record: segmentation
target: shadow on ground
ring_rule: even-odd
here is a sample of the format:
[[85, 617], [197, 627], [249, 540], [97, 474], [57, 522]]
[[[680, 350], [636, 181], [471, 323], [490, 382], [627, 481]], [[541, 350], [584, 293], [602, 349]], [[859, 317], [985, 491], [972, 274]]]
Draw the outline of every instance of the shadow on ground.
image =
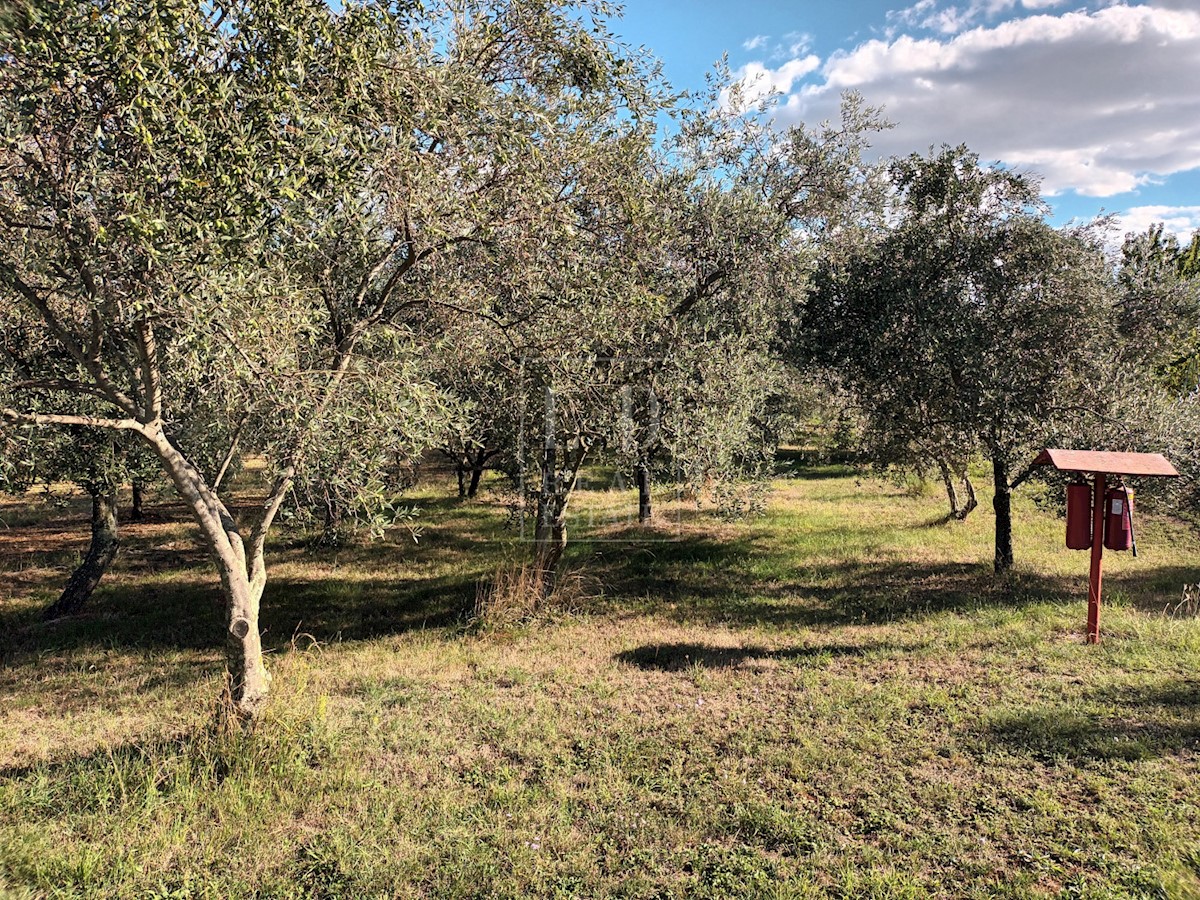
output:
[[[652, 611], [683, 623], [809, 627], [878, 624], [942, 613], [1078, 599], [1080, 579], [1024, 572], [996, 580], [988, 563], [871, 559], [848, 545], [843, 559], [816, 561], [751, 529], [716, 535], [694, 530], [647, 543], [646, 530], [633, 526], [602, 541], [572, 543], [566, 560], [605, 585], [598, 611]], [[505, 559], [522, 558], [529, 548], [503, 529], [503, 514], [493, 505], [436, 498], [421, 500], [431, 526], [416, 545], [405, 535], [367, 545], [312, 550], [300, 537], [281, 534], [268, 551], [272, 572], [261, 611], [266, 647], [286, 648], [296, 634], [305, 634], [321, 642], [367, 639], [419, 629], [460, 626], [472, 607], [478, 582]], [[29, 565], [30, 547], [44, 546], [51, 558], [79, 545], [80, 523], [57, 517], [26, 537], [0, 539], [0, 565], [24, 575], [17, 588], [24, 603], [0, 604], [0, 665], [35, 664], [42, 655], [89, 646], [219, 650], [224, 638], [217, 581], [181, 507], [154, 507], [150, 522], [128, 527], [121, 557], [83, 614], [71, 621], [40, 623], [37, 605], [51, 600], [68, 569]], [[1159, 608], [1184, 585], [1200, 582], [1200, 567], [1149, 567], [1107, 582], [1139, 607]]]
[[997, 580], [989, 564], [962, 562], [916, 562], [904, 560], [847, 560], [806, 564], [798, 558], [796, 565], [763, 572], [757, 562], [773, 551], [760, 547], [754, 534], [720, 540], [704, 537], [688, 537], [669, 543], [631, 545], [612, 552], [599, 551], [585, 561], [588, 568], [596, 572], [614, 600], [631, 604], [653, 602], [658, 610], [682, 622], [806, 627], [885, 623], [951, 611], [970, 611], [995, 606], [1017, 607], [1035, 603], [1060, 601], [1078, 593], [1077, 579], [1019, 571]]
[[616, 654], [615, 660], [643, 669], [673, 672], [688, 670], [697, 667], [712, 669], [735, 668], [751, 662], [763, 660], [791, 660], [832, 658], [838, 656], [860, 657], [872, 652], [887, 651], [891, 647], [842, 644], [822, 644], [773, 649], [759, 646], [729, 647], [691, 643], [669, 643], [665, 644], [650, 644]]
[[1172, 753], [1200, 750], [1200, 680], [1174, 678], [1151, 684], [1111, 685], [1085, 692], [1081, 700], [995, 714], [986, 729], [985, 737], [988, 741], [1048, 762], [1061, 758], [1102, 762], [1117, 760], [1136, 760]]
[[[294, 636], [302, 633], [323, 643], [341, 640], [359, 640], [420, 629], [445, 627], [461, 622], [475, 600], [477, 575], [464, 577], [422, 579], [277, 579], [268, 583], [260, 620], [265, 648], [279, 649], [289, 646]], [[84, 611], [76, 617], [44, 623], [25, 615], [10, 623], [0, 619], [0, 664], [13, 665], [20, 656], [92, 646], [150, 649], [202, 650], [221, 647], [224, 639], [222, 606], [215, 578], [164, 585], [121, 582], [102, 586]]]
[[[147, 522], [122, 526], [122, 547], [117, 559], [84, 609], [74, 617], [42, 623], [39, 613], [60, 591], [86, 544], [86, 524], [66, 516], [25, 528], [0, 540], [0, 568], [11, 572], [9, 600], [0, 597], [0, 666], [35, 665], [45, 656], [85, 648], [195, 650], [221, 649], [224, 640], [223, 611], [216, 575], [182, 508], [156, 507]], [[470, 560], [478, 545], [477, 535], [440, 530], [422, 537], [419, 547], [405, 534], [390, 540], [342, 548], [310, 548], [302, 535], [279, 534], [268, 551], [269, 579], [263, 600], [261, 622], [265, 648], [276, 650], [287, 647], [300, 632], [321, 642], [363, 639], [418, 629], [459, 624], [474, 603], [477, 582], [487, 569], [487, 558]], [[415, 576], [401, 567], [435, 558], [462, 560], [452, 575]]]

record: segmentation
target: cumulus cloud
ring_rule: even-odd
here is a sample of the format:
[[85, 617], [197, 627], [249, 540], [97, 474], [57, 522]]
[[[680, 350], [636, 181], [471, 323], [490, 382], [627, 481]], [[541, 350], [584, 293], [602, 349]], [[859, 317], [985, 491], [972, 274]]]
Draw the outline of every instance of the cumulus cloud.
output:
[[812, 35], [805, 32], [792, 31], [784, 35], [784, 39], [787, 43], [785, 48], [782, 44], [775, 49], [781, 55], [786, 55], [793, 58], [798, 56], [807, 54], [812, 44], [813, 39]]
[[[1071, 188], [1086, 196], [1111, 196], [1200, 164], [1200, 13], [1182, 2], [1171, 8], [1159, 0], [1153, 6], [1124, 4], [1052, 14], [1033, 12], [953, 33], [903, 34], [869, 41], [829, 56], [814, 79], [802, 77], [816, 70], [811, 54], [772, 68], [759, 63], [748, 64], [740, 73], [779, 89], [787, 95], [777, 114], [782, 123], [836, 118], [840, 92], [851, 88], [879, 106], [898, 127], [878, 137], [877, 148], [884, 153], [924, 152], [932, 145], [965, 143], [982, 156], [1043, 174], [1043, 189], [1051, 195]], [[923, 0], [901, 13], [937, 32], [934, 16], [952, 9], [974, 17], [998, 16], [1017, 7], [1030, 10], [1056, 5], [1061, 0], [980, 0], [964, 7], [939, 7], [936, 0]]]
[[760, 63], [749, 63], [736, 72], [736, 77], [744, 86], [744, 99], [750, 103], [755, 102], [774, 90], [787, 95], [797, 81], [820, 67], [821, 61], [816, 55], [810, 54], [804, 57], [790, 60], [777, 68], [770, 68]]
[[[946, 34], [954, 34], [984, 19], [990, 20], [1002, 15], [1007, 15], [1019, 10], [1040, 10], [1062, 5], [1067, 0], [976, 0], [964, 5], [958, 4], [940, 7], [937, 0], [919, 0], [913, 6], [887, 12], [887, 19], [895, 25], [922, 28]], [[893, 27], [892, 36], [896, 33]]]
[[1165, 231], [1176, 235], [1181, 243], [1188, 243], [1195, 232], [1200, 229], [1200, 206], [1140, 206], [1131, 208], [1116, 216], [1114, 232], [1122, 237], [1129, 233], [1143, 233], [1153, 224], [1163, 223]]

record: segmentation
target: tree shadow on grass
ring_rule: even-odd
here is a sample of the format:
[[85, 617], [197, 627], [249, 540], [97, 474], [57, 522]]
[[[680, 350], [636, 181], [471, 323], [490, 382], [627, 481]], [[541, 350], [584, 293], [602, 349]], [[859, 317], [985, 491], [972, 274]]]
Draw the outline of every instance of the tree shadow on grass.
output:
[[[571, 543], [567, 565], [581, 565], [605, 586], [605, 609], [651, 610], [684, 623], [817, 627], [887, 623], [938, 614], [1082, 598], [1080, 578], [1020, 572], [998, 580], [987, 563], [870, 559], [871, 550], [834, 530], [831, 542], [846, 540], [841, 559], [812, 559], [751, 528], [734, 531], [704, 519], [667, 534], [634, 526], [606, 534], [604, 540]], [[323, 642], [363, 639], [459, 624], [472, 606], [478, 579], [507, 556], [527, 551], [483, 503], [471, 507], [466, 523], [453, 518], [466, 514], [456, 497], [421, 499], [439, 526], [426, 532], [417, 546], [401, 532], [382, 542], [313, 551], [299, 534], [281, 533], [269, 549], [270, 576], [260, 621], [268, 648], [285, 648], [298, 632]], [[223, 647], [223, 615], [216, 580], [181, 508], [155, 507], [155, 513], [167, 526], [130, 527], [122, 556], [81, 617], [44, 626], [29, 603], [0, 606], [0, 664], [36, 659], [38, 654], [85, 646], [211, 650]], [[1162, 598], [1200, 580], [1200, 569], [1177, 566], [1123, 573], [1108, 582], [1138, 606], [1162, 610]], [[58, 588], [59, 572], [41, 569], [20, 589], [24, 597]], [[509, 546], [503, 553], [496, 549], [501, 538]]]
[[310, 635], [320, 642], [362, 640], [419, 630], [452, 626], [462, 622], [474, 603], [477, 575], [423, 579], [406, 578], [386, 579], [356, 579], [351, 581], [278, 579], [264, 598], [261, 620], [265, 643], [275, 647], [286, 646], [297, 631]]
[[641, 669], [674, 672], [700, 668], [714, 669], [735, 668], [758, 661], [779, 660], [818, 660], [841, 656], [860, 657], [873, 652], [885, 652], [893, 648], [884, 645], [874, 646], [846, 644], [819, 644], [772, 649], [760, 646], [728, 647], [707, 644], [681, 643], [649, 644], [616, 654], [615, 660]]
[[[178, 504], [156, 506], [149, 521], [122, 527], [122, 550], [92, 598], [78, 615], [48, 623], [40, 621], [41, 610], [57, 594], [86, 543], [86, 524], [69, 517], [45, 521], [0, 540], [0, 568], [12, 568], [12, 602], [0, 604], [0, 667], [34, 664], [43, 656], [83, 649], [221, 650], [224, 645], [224, 614], [217, 577], [183, 509]], [[268, 549], [268, 579], [260, 620], [266, 649], [282, 650], [301, 632], [321, 642], [364, 639], [423, 628], [453, 626], [463, 619], [474, 603], [477, 580], [487, 571], [490, 555], [480, 553], [479, 529], [472, 522], [460, 529], [440, 528], [414, 543], [405, 531], [387, 540], [313, 549], [306, 533], [281, 531]], [[417, 578], [397, 567], [428, 568], [431, 562], [442, 572]], [[486, 519], [492, 514], [481, 511], [471, 513]]]
[[992, 718], [985, 731], [988, 740], [1047, 762], [1062, 758], [1086, 761], [1132, 761], [1200, 749], [1200, 681], [1193, 679], [1169, 679], [1153, 684], [1111, 685], [1086, 692], [1079, 701], [999, 713]]
[[[460, 622], [475, 600], [476, 578], [471, 576], [423, 579], [331, 578], [307, 580], [281, 578], [268, 583], [260, 618], [265, 648], [279, 650], [289, 646], [295, 634], [303, 633], [320, 642], [360, 640], [426, 628], [444, 627]], [[144, 650], [158, 649], [199, 650], [223, 648], [224, 635], [222, 602], [215, 581], [174, 581], [168, 584], [120, 583], [105, 586], [93, 599], [91, 606], [78, 616], [49, 623], [36, 622], [9, 630], [0, 642], [0, 664], [15, 665], [21, 658], [91, 646]]]
[[756, 570], [756, 561], [769, 551], [759, 549], [753, 534], [723, 540], [688, 536], [673, 542], [623, 548], [623, 553], [600, 551], [588, 562], [618, 602], [637, 604], [654, 603], [659, 611], [682, 622], [809, 627], [890, 623], [950, 611], [971, 611], [989, 607], [1018, 607], [1036, 603], [1058, 601], [1077, 593], [1076, 579], [1020, 571], [998, 579], [988, 564], [965, 562], [921, 562], [902, 560], [847, 560], [806, 564], [800, 561], [783, 571]]
[[1105, 576], [1104, 586], [1107, 593], [1118, 592], [1126, 596], [1133, 605], [1144, 612], [1159, 613], [1182, 618], [1192, 618], [1200, 616], [1200, 563], [1194, 566], [1169, 566], [1145, 567]]

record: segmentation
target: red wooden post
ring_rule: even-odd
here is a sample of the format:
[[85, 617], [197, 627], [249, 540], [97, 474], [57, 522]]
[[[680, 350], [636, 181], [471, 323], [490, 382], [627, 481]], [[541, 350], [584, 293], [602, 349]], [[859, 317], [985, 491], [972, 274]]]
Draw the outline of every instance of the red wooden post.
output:
[[1106, 483], [1105, 473], [1096, 473], [1094, 480], [1093, 515], [1091, 558], [1089, 584], [1089, 597], [1087, 631], [1087, 643], [1097, 645], [1100, 641], [1099, 622], [1101, 597], [1105, 487]]

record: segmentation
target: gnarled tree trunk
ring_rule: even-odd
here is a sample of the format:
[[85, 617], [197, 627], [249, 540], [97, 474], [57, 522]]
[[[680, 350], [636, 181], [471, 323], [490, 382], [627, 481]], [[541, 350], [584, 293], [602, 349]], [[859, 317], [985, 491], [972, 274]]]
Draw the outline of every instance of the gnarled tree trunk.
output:
[[544, 507], [539, 503], [538, 520], [535, 530], [535, 565], [541, 574], [544, 593], [548, 594], [553, 590], [559, 566], [567, 545], [567, 535], [565, 519], [565, 512], [557, 512], [558, 503], [552, 503]]
[[959, 500], [954, 478], [949, 466], [945, 460], [939, 457], [936, 462], [946, 490], [950, 508], [950, 517], [957, 519], [961, 519]]
[[960, 518], [965, 520], [970, 513], [978, 507], [978, 502], [973, 484], [971, 481], [968, 473], [964, 471], [962, 475], [962, 482], [967, 494], [968, 499], [965, 505], [962, 509]]
[[471, 475], [467, 491], [467, 497], [472, 499], [476, 497], [482, 476], [491, 458], [497, 455], [499, 451], [482, 448], [473, 458], [469, 457]]
[[[973, 485], [964, 466], [957, 474], [943, 458], [937, 458], [937, 465], [946, 490], [950, 508], [950, 517], [963, 522], [978, 505]], [[958, 492], [959, 482], [964, 489], [968, 500], [963, 504]]]
[[543, 592], [548, 594], [552, 589], [558, 566], [566, 547], [565, 506], [560, 476], [557, 471], [557, 449], [552, 439], [548, 439], [543, 452], [541, 468], [541, 486], [539, 491], [534, 539], [534, 563], [542, 577]]
[[542, 456], [541, 487], [538, 494], [537, 515], [534, 539], [534, 563], [541, 575], [543, 595], [547, 595], [554, 590], [559, 567], [567, 545], [566, 515], [569, 502], [577, 481], [578, 473], [588, 453], [585, 442], [580, 440], [578, 449], [565, 453], [565, 469], [560, 472], [557, 466], [557, 449], [553, 439], [548, 439]]
[[78, 612], [90, 597], [116, 555], [119, 544], [116, 489], [113, 484], [89, 483], [85, 485], [91, 497], [91, 541], [85, 558], [72, 574], [60, 597], [43, 612], [43, 620], [50, 620], [72, 615]]
[[262, 518], [254, 527], [247, 545], [224, 504], [211, 489], [201, 472], [178, 451], [158, 426], [147, 426], [143, 433], [161, 459], [180, 495], [188, 503], [219, 574], [226, 615], [227, 712], [244, 724], [252, 723], [265, 706], [269, 693], [270, 677], [263, 660], [259, 621], [260, 600], [267, 581], [264, 558], [265, 538], [294, 474], [291, 468], [285, 471], [264, 503]]
[[476, 452], [472, 452], [469, 446], [461, 451], [453, 451], [442, 449], [442, 453], [453, 461], [456, 476], [459, 499], [472, 499], [476, 497], [483, 473], [489, 460], [500, 451], [481, 448]]

